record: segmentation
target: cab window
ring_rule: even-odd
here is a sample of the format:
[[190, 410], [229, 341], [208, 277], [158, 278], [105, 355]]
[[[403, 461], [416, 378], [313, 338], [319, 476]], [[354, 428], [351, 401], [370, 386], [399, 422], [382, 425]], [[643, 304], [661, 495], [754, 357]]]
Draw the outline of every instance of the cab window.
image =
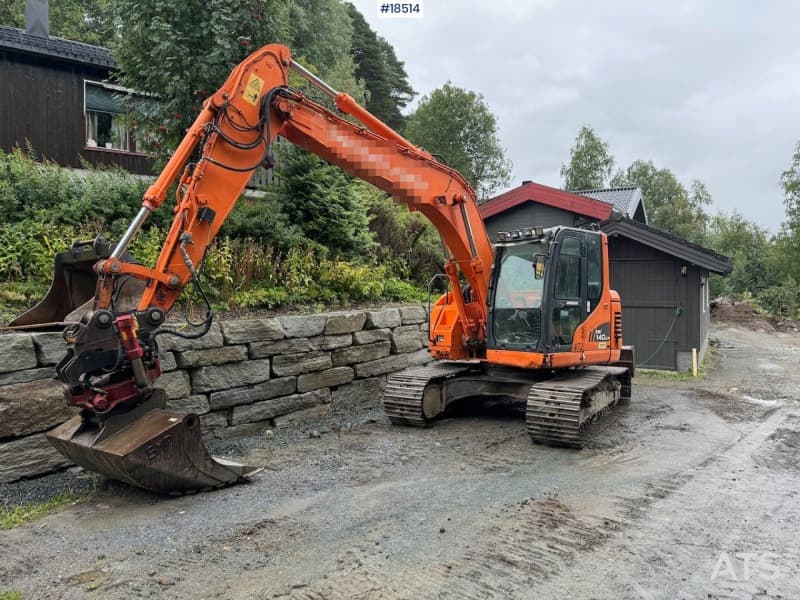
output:
[[587, 298], [589, 305], [589, 312], [593, 311], [597, 306], [602, 295], [602, 257], [601, 236], [596, 234], [587, 234], [587, 249], [586, 253], [587, 263]]

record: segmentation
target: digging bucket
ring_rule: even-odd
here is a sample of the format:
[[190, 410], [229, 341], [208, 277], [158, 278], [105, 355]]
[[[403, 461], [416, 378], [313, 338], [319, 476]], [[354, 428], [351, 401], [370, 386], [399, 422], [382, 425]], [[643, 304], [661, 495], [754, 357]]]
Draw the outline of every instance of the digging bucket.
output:
[[251, 477], [262, 470], [257, 467], [250, 467], [211, 456], [202, 442], [199, 416], [164, 410], [165, 398], [163, 390], [156, 389], [149, 400], [126, 413], [112, 416], [98, 423], [85, 421], [81, 416], [74, 417], [48, 433], [47, 437], [57, 450], [84, 468], [153, 492], [165, 494], [177, 494], [199, 492], [235, 483]]
[[81, 315], [73, 316], [71, 314], [84, 306], [88, 301], [92, 300], [95, 292], [97, 277], [92, 268], [97, 261], [110, 256], [110, 246], [105, 239], [98, 237], [91, 241], [75, 241], [70, 249], [55, 255], [53, 278], [46, 296], [37, 304], [11, 321], [7, 327], [11, 329], [57, 329], [72, 321], [78, 321]]

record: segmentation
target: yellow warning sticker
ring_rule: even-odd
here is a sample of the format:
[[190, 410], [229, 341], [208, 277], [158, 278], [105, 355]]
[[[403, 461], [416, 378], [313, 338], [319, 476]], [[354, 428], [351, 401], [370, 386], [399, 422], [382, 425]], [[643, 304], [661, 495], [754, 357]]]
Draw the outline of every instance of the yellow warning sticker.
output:
[[246, 101], [253, 105], [257, 105], [265, 81], [254, 73], [252, 73], [249, 78], [242, 95], [245, 101]]

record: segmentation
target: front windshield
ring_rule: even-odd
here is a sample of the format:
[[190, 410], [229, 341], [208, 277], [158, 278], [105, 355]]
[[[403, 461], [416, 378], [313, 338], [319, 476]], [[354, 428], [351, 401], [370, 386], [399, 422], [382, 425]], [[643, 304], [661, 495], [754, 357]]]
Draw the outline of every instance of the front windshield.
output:
[[520, 309], [539, 308], [541, 301], [544, 279], [535, 279], [534, 256], [538, 254], [546, 254], [546, 248], [544, 243], [533, 243], [506, 247], [501, 248], [500, 271], [497, 282], [495, 297], [495, 306], [499, 308], [513, 308]]
[[544, 279], [536, 279], [534, 257], [538, 254], [547, 254], [547, 243], [538, 242], [497, 248], [500, 254], [499, 271], [495, 288], [493, 321], [495, 342], [499, 344], [521, 344], [528, 345], [537, 343], [541, 333], [541, 321], [540, 308], [544, 283]]

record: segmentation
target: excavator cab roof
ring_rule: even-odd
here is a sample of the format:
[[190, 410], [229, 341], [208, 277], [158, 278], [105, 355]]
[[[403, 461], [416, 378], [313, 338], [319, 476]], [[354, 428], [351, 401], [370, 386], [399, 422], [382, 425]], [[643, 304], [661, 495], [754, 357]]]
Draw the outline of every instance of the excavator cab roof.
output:
[[547, 241], [551, 241], [555, 239], [559, 232], [568, 230], [579, 231], [585, 231], [589, 230], [574, 227], [560, 226], [548, 227], [550, 228], [534, 227], [525, 227], [513, 230], [497, 232], [496, 240], [491, 243], [493, 247], [514, 245], [534, 242]]

